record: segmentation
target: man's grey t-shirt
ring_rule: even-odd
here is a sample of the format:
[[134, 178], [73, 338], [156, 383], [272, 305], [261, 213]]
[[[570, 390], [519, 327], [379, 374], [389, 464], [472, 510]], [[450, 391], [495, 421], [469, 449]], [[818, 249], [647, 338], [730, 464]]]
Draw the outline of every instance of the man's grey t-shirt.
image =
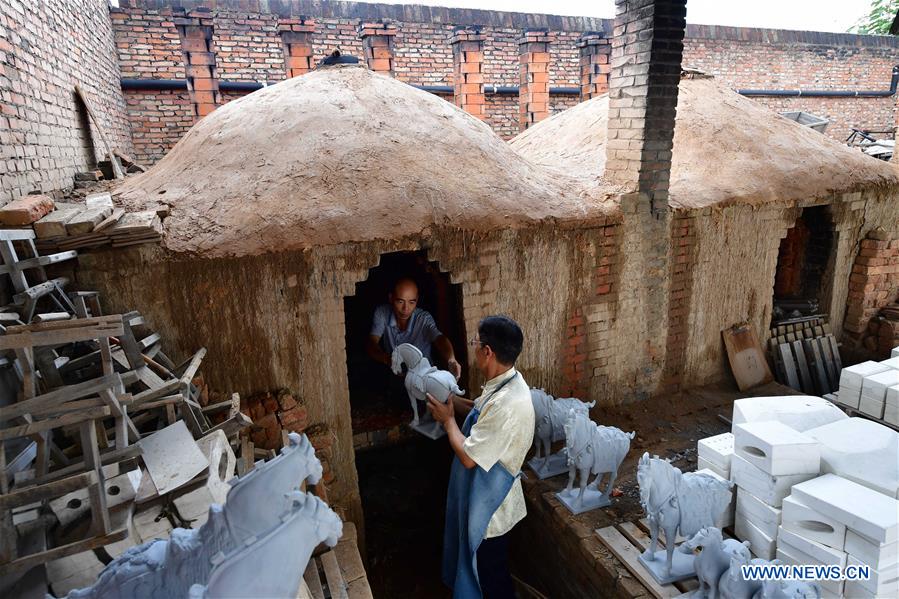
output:
[[417, 308], [413, 312], [406, 328], [403, 332], [398, 329], [396, 319], [390, 304], [384, 304], [375, 309], [370, 335], [380, 337], [380, 344], [390, 355], [399, 344], [409, 343], [417, 347], [429, 361], [432, 360], [431, 348], [433, 341], [442, 335], [433, 318], [427, 311]]

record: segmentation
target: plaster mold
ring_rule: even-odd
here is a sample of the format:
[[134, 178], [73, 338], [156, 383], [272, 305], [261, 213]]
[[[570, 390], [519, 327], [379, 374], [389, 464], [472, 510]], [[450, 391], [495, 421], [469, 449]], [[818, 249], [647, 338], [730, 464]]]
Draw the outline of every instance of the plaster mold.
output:
[[[595, 424], [585, 412], [570, 409], [564, 426], [569, 477], [567, 488], [556, 495], [559, 499], [572, 513], [577, 514], [606, 506], [611, 503], [610, 495], [617, 477], [619, 467], [630, 448], [630, 442], [635, 436], [634, 432], [626, 433], [614, 427], [608, 427]], [[607, 473], [610, 478], [604, 492], [599, 490], [600, 483]], [[575, 495], [574, 484], [576, 474], [580, 475], [579, 491]], [[596, 473], [596, 478], [588, 485], [589, 477]]]
[[[692, 576], [693, 572], [693, 556], [688, 548], [682, 545], [675, 553], [675, 541], [678, 533], [687, 538], [692, 537], [702, 528], [715, 526], [732, 500], [732, 483], [697, 473], [683, 473], [666, 461], [644, 453], [639, 462], [637, 474], [641, 503], [649, 521], [651, 533], [651, 545], [638, 559], [661, 585]], [[666, 550], [657, 551], [660, 528], [665, 533]]]
[[778, 421], [795, 430], [800, 432], [835, 421], [847, 419], [847, 415], [839, 408], [832, 403], [820, 397], [797, 395], [791, 396], [779, 396], [744, 398], [734, 401], [732, 426], [749, 422], [768, 421]]
[[414, 415], [410, 427], [423, 435], [435, 440], [446, 434], [442, 426], [432, 418], [426, 406], [427, 394], [431, 395], [440, 402], [445, 403], [451, 393], [460, 396], [465, 392], [459, 388], [455, 378], [450, 372], [441, 370], [431, 364], [418, 348], [411, 344], [405, 343], [395, 347], [392, 356], [392, 370], [394, 374], [402, 374], [402, 366], [406, 367], [405, 385]]
[[569, 471], [566, 454], [564, 450], [551, 454], [551, 443], [565, 440], [565, 431], [564, 427], [571, 410], [589, 417], [589, 409], [594, 406], [595, 402], [586, 403], [576, 398], [554, 398], [542, 389], [531, 388], [531, 398], [535, 414], [534, 456], [528, 463], [530, 467], [540, 479], [546, 479]]
[[846, 525], [807, 506], [792, 495], [785, 498], [782, 505], [781, 526], [785, 529], [800, 535], [808, 539], [842, 551], [847, 534]]
[[820, 451], [816, 440], [778, 421], [759, 421], [734, 425], [735, 453], [748, 462], [770, 475], [809, 474], [818, 474], [820, 469]]
[[739, 487], [747, 491], [767, 504], [776, 507], [781, 507], [784, 498], [790, 494], [790, 489], [796, 484], [814, 478], [816, 474], [798, 474], [773, 476], [746, 461], [738, 455], [734, 455], [732, 461], [732, 469], [731, 480]]

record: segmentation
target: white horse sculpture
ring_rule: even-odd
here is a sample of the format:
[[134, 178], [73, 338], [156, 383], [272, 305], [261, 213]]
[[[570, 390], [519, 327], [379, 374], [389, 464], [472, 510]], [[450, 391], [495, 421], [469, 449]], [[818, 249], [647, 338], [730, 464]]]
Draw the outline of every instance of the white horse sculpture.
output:
[[748, 541], [741, 542], [734, 539], [724, 539], [720, 528], [706, 527], [701, 529], [690, 539], [684, 542], [685, 548], [693, 551], [701, 547], [701, 551], [694, 561], [694, 567], [700, 586], [691, 596], [695, 599], [716, 599], [720, 596], [718, 588], [720, 578], [730, 568], [731, 557], [734, 556], [747, 561], [751, 558]]
[[531, 397], [535, 415], [534, 455], [529, 464], [539, 478], [543, 479], [560, 474], [568, 470], [567, 461], [563, 450], [556, 454], [551, 454], [551, 443], [565, 440], [565, 433], [564, 426], [570, 410], [587, 415], [596, 402], [585, 403], [575, 398], [561, 398], [555, 399], [542, 389], [531, 388]]
[[[637, 475], [640, 492], [640, 499], [649, 521], [651, 533], [651, 545], [639, 559], [662, 584], [691, 576], [694, 572], [692, 556], [680, 558], [677, 573], [672, 573], [673, 556], [678, 532], [687, 539], [705, 527], [714, 527], [723, 511], [728, 507], [731, 501], [733, 483], [716, 479], [708, 475], [697, 473], [683, 473], [667, 461], [656, 457], [650, 458], [648, 453], [644, 453], [639, 462]], [[664, 567], [660, 573], [653, 563], [658, 557], [657, 550], [660, 527], [665, 532], [666, 558]], [[691, 551], [682, 544], [678, 552], [685, 554]]]
[[[577, 513], [609, 505], [610, 497], [619, 467], [630, 448], [630, 442], [635, 436], [635, 432], [625, 433], [617, 428], [598, 425], [588, 418], [586, 413], [570, 409], [564, 428], [569, 470], [569, 480], [566, 489], [558, 495], [561, 500], [572, 512]], [[595, 489], [589, 500], [585, 500], [590, 474], [597, 474], [596, 478], [589, 486]], [[580, 473], [580, 487], [576, 498], [572, 498], [576, 473]], [[599, 485], [607, 472], [609, 476], [609, 482], [605, 491], [599, 492]]]
[[426, 394], [430, 394], [437, 400], [445, 403], [450, 393], [461, 396], [465, 392], [459, 388], [455, 377], [452, 373], [439, 369], [431, 364], [418, 348], [405, 342], [393, 350], [391, 367], [394, 374], [402, 374], [402, 366], [406, 365], [407, 371], [404, 383], [409, 397], [414, 416], [410, 426], [431, 438], [437, 438], [442, 435], [442, 429], [432, 419], [426, 408], [420, 417], [418, 402], [426, 402]]

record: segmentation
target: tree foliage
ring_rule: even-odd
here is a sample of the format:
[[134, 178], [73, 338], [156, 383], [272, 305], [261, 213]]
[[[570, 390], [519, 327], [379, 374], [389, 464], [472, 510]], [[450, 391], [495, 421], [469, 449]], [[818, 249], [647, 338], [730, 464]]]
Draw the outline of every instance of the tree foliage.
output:
[[850, 30], [850, 32], [861, 34], [884, 35], [889, 34], [890, 27], [899, 10], [899, 0], [872, 0], [868, 14], [862, 17]]

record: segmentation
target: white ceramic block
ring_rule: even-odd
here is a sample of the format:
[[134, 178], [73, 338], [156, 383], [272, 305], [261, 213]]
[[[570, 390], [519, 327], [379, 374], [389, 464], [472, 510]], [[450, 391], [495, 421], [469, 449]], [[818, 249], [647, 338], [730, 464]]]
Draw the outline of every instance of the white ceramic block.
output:
[[734, 437], [732, 433], [725, 433], [699, 440], [697, 444], [698, 457], [717, 467], [718, 471], [722, 471], [729, 472], [731, 455], [734, 453]]
[[[839, 402], [858, 409], [861, 391], [865, 377], [889, 370], [890, 366], [885, 366], [877, 362], [872, 361], [868, 361], [848, 367], [842, 369], [839, 384]], [[819, 426], [827, 423], [822, 423], [814, 426]]]
[[[732, 489], [733, 497], [729, 505], [722, 514], [720, 519], [716, 524], [717, 527], [722, 529], [734, 525], [736, 502], [736, 496], [737, 488], [735, 485]], [[705, 469], [698, 469], [697, 473], [709, 475], [723, 482], [729, 480], [712, 470], [707, 468]]]
[[846, 552], [834, 549], [825, 545], [816, 542], [786, 529], [785, 530], [782, 526], [778, 528], [777, 540], [778, 546], [787, 545], [792, 547], [814, 559], [814, 563], [828, 565], [833, 565], [841, 567], [845, 567], [847, 560], [847, 556]]
[[849, 554], [878, 571], [885, 571], [889, 569], [899, 569], [899, 541], [888, 544], [877, 543], [851, 530], [846, 533], [844, 549]]
[[899, 433], [887, 427], [863, 418], [852, 418], [806, 431], [808, 435], [818, 440], [820, 444], [822, 473], [833, 473], [895, 498], [899, 498]]
[[735, 532], [738, 539], [750, 542], [750, 551], [757, 557], [768, 560], [775, 559], [776, 539], [767, 535], [750, 521], [751, 520], [737, 510], [735, 520]]
[[[868, 580], [860, 580], [856, 581], [860, 586], [878, 597], [896, 597], [899, 593], [899, 569], [892, 569], [888, 571], [881, 571], [870, 569]], [[846, 564], [855, 567], [866, 565], [854, 557], [850, 555]]]
[[883, 420], [894, 425], [899, 425], [899, 385], [897, 385], [887, 389], [887, 395], [885, 400], [884, 409]]
[[730, 468], [723, 470], [714, 464], [698, 456], [697, 461], [697, 470], [709, 470], [725, 480], [730, 480]]
[[[805, 565], [814, 564], [813, 558], [786, 543], [778, 543], [776, 551], [776, 558], [786, 565]], [[821, 580], [816, 582], [822, 590], [822, 597], [826, 593], [831, 596], [839, 598], [843, 596], [844, 585], [844, 581]]]
[[736, 454], [765, 472], [772, 475], [797, 474], [818, 474], [820, 465], [820, 455], [817, 440], [793, 429], [778, 421], [758, 421], [734, 425], [734, 450]]
[[889, 544], [899, 539], [899, 501], [851, 481], [832, 474], [826, 474], [817, 478], [797, 484], [793, 488], [792, 493], [797, 500], [811, 508], [844, 524], [851, 529], [877, 542]]
[[748, 492], [744, 489], [738, 487], [737, 496], [736, 511], [740, 512], [747, 516], [752, 523], [768, 536], [774, 538], [777, 536], [777, 529], [781, 520], [781, 509], [768, 505]]
[[899, 347], [898, 347], [891, 349], [891, 358], [894, 358], [899, 357]]
[[878, 362], [882, 365], [887, 366], [894, 369], [899, 369], [899, 356], [890, 356], [892, 358]]
[[881, 399], [874, 399], [862, 395], [858, 407], [859, 412], [877, 419], [882, 419], [884, 411], [885, 400]]
[[790, 494], [790, 489], [796, 484], [813, 478], [815, 474], [801, 474], [772, 476], [735, 454], [732, 459], [731, 479], [740, 487], [744, 489], [768, 505], [775, 507], [781, 507], [783, 499]]
[[861, 400], [868, 399], [882, 402], [886, 397], [886, 388], [899, 384], [899, 370], [889, 367], [885, 371], [867, 376], [864, 379], [861, 392]]
[[845, 538], [847, 533], [845, 524], [841, 523], [810, 508], [796, 499], [792, 495], [785, 498], [782, 505], [781, 524], [784, 528], [803, 537], [841, 551], [844, 546]]
[[735, 400], [734, 405], [732, 422], [734, 426], [747, 422], [777, 420], [800, 432], [835, 421], [847, 418], [846, 414], [831, 402], [819, 397], [798, 395], [789, 396], [758, 397]]

